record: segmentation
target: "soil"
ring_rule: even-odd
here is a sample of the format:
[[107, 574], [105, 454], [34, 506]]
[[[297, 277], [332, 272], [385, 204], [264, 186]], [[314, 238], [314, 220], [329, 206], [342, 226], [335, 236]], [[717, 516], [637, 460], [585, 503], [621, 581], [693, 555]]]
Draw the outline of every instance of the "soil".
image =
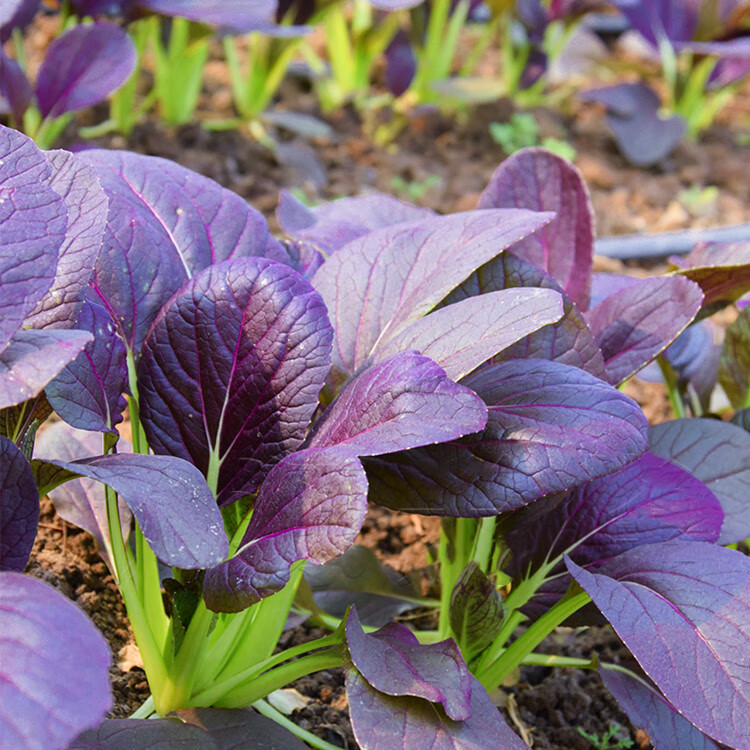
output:
[[[479, 107], [468, 116], [456, 118], [435, 111], [420, 113], [390, 145], [378, 146], [364, 134], [356, 112], [348, 108], [324, 118], [331, 128], [331, 135], [305, 143], [278, 132], [280, 147], [274, 152], [260, 145], [245, 131], [209, 132], [195, 124], [171, 129], [153, 118], [138, 126], [128, 139], [116, 135], [96, 140], [95, 146], [124, 149], [170, 158], [236, 191], [267, 216], [273, 230], [279, 230], [273, 214], [280, 188], [302, 190], [308, 200], [316, 202], [377, 190], [390, 193], [445, 213], [471, 209], [504, 154], [488, 133], [490, 122], [507, 120], [515, 107], [506, 100]], [[750, 91], [746, 88], [727, 115], [698, 142], [683, 142], [669, 159], [651, 170], [633, 169], [617, 152], [597, 107], [564, 100], [561, 110], [535, 109], [542, 135], [569, 141], [579, 153], [575, 161], [589, 184], [600, 236], [750, 222], [750, 150], [727, 124], [750, 110]], [[128, 716], [148, 696], [148, 686], [133, 647], [123, 603], [91, 536], [59, 520], [49, 500], [43, 501], [40, 531], [27, 572], [49, 582], [83, 607], [110, 642], [115, 659], [112, 674], [115, 703], [111, 717]], [[518, 733], [529, 732], [535, 748], [554, 750], [584, 750], [593, 746], [577, 729], [601, 736], [615, 723], [637, 748], [651, 748], [647, 736], [633, 729], [595, 672], [524, 667], [517, 682], [507, 689], [503, 711]], [[439, 532], [439, 521], [372, 509], [359, 540], [376, 550], [382, 559], [403, 572], [425, 569]], [[347, 716], [341, 669], [328, 671], [297, 682], [294, 687], [311, 701], [292, 716], [293, 720], [337, 746], [357, 748]], [[569, 656], [590, 657], [592, 650], [612, 661], [626, 661], [628, 654], [608, 628], [578, 632], [559, 630], [545, 646]], [[633, 380], [629, 391], [655, 423], [672, 416], [663, 386]], [[278, 108], [320, 116], [312, 94], [294, 80], [284, 88]], [[219, 67], [213, 67], [200, 111], [229, 113], [230, 104]], [[644, 273], [644, 268], [599, 258], [597, 269]], [[316, 637], [316, 633], [303, 625], [284, 635], [285, 645]], [[695, 202], [685, 191], [695, 188], [717, 187], [711, 199]], [[100, 121], [107, 112], [94, 110], [77, 123], [84, 125]], [[78, 142], [75, 125], [64, 135], [64, 147]], [[433, 583], [427, 572], [419, 578], [426, 593]]]

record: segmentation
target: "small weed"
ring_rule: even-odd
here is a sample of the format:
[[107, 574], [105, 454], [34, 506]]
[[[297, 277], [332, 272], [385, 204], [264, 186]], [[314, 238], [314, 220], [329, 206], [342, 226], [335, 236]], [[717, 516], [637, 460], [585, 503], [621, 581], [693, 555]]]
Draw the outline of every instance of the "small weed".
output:
[[418, 201], [432, 188], [441, 184], [441, 178], [437, 175], [432, 174], [427, 176], [423, 181], [407, 181], [399, 176], [394, 176], [391, 181], [391, 188], [397, 193], [407, 198], [412, 201]]
[[630, 738], [616, 736], [623, 728], [617, 723], [613, 723], [606, 732], [601, 735], [587, 732], [580, 727], [576, 728], [580, 735], [586, 739], [598, 750], [619, 750], [632, 748], [634, 744]]
[[701, 209], [705, 208], [716, 202], [718, 195], [718, 188], [714, 186], [701, 187], [698, 185], [694, 185], [689, 188], [682, 190], [678, 195], [678, 199], [684, 206], [690, 210]]
[[562, 157], [572, 161], [576, 155], [575, 149], [569, 144], [564, 141], [553, 138], [545, 138], [540, 141], [538, 124], [532, 115], [528, 113], [513, 113], [507, 123], [492, 122], [489, 126], [489, 132], [494, 141], [500, 145], [504, 152], [509, 155], [524, 148], [540, 145], [550, 151]]

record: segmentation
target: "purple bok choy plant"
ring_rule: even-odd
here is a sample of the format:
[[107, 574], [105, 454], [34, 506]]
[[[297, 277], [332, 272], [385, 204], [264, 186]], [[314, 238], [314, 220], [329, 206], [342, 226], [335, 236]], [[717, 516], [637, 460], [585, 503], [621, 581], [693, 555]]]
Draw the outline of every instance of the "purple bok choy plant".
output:
[[[417, 634], [422, 642], [454, 637], [474, 677], [491, 693], [523, 663], [597, 669], [636, 726], [645, 727], [656, 747], [750, 748], [746, 653], [750, 633], [750, 564], [745, 556], [719, 545], [743, 540], [750, 529], [746, 498], [748, 439], [737, 426], [720, 424], [704, 434], [680, 420], [650, 431], [638, 406], [614, 389], [667, 349], [685, 327], [723, 301], [747, 290], [747, 268], [737, 253], [713, 265], [696, 257], [694, 267], [609, 288], [591, 303], [593, 219], [586, 189], [573, 165], [541, 149], [529, 149], [503, 162], [480, 198], [480, 209], [519, 208], [557, 212], [553, 221], [478, 268], [436, 303], [432, 312], [391, 339], [433, 356], [456, 380], [481, 396], [489, 411], [487, 426], [478, 434], [415, 449], [365, 458], [370, 500], [395, 510], [446, 516], [440, 545], [441, 601], [437, 630]], [[330, 255], [312, 279], [330, 308], [335, 332], [334, 373], [338, 377], [391, 350], [390, 317], [372, 309], [355, 285], [358, 250], [370, 284], [380, 284], [375, 249], [363, 250], [390, 231], [386, 247], [392, 246], [400, 225], [377, 230], [387, 198], [373, 195], [305, 210], [285, 194], [278, 210], [281, 226], [301, 243], [313, 243]], [[472, 372], [453, 367], [430, 336], [428, 322], [507, 289], [554, 288], [563, 298], [563, 317], [521, 339]], [[639, 664], [638, 668], [539, 654], [534, 650], [558, 624], [600, 624], [605, 617]], [[379, 727], [390, 743], [403, 742], [409, 731], [387, 723], [395, 707], [354, 661], [346, 679], [362, 688], [365, 707], [351, 706], [357, 737]]]

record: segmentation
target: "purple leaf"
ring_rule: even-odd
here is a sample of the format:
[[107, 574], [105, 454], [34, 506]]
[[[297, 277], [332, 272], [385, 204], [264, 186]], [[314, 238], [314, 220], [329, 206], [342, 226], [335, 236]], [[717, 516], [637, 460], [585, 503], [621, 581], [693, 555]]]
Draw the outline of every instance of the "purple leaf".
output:
[[0, 12], [0, 43], [4, 44], [11, 36], [14, 29], [24, 30], [31, 22], [35, 16], [40, 6], [40, 0], [4, 0]]
[[153, 750], [217, 750], [217, 744], [211, 736], [200, 728], [170, 718], [156, 719], [129, 719], [107, 719], [98, 726], [79, 735], [68, 748], [68, 750], [133, 750], [137, 748], [149, 748]]
[[[597, 479], [574, 490], [552, 508], [544, 501], [528, 506], [509, 517], [502, 535], [513, 555], [512, 563], [507, 572], [516, 579], [524, 577], [547, 561], [566, 553], [579, 565], [590, 567], [641, 544], [654, 544], [674, 540], [717, 541], [724, 514], [717, 499], [707, 487], [685, 470], [647, 452], [640, 458], [614, 474]], [[569, 579], [560, 565], [554, 572], [553, 580], [541, 588], [528, 609], [528, 614], [542, 614], [567, 590]]]
[[204, 598], [210, 610], [224, 612], [240, 611], [283, 587], [289, 579], [290, 566], [297, 560], [304, 559], [319, 565], [341, 554], [352, 545], [364, 521], [366, 511], [367, 479], [359, 461], [348, 449], [335, 447], [322, 450], [305, 450], [289, 455], [273, 468], [262, 485], [256, 499], [251, 520], [236, 556], [207, 572], [204, 581]]
[[346, 622], [346, 646], [353, 665], [369, 684], [379, 692], [394, 696], [410, 696], [441, 704], [447, 716], [455, 721], [467, 720], [472, 714], [471, 699], [472, 688], [471, 675], [456, 643], [451, 639], [428, 645], [420, 644], [415, 635], [405, 626], [395, 623], [389, 623], [374, 633], [366, 634], [360, 623], [355, 609], [351, 609]]
[[[47, 492], [61, 518], [90, 533], [98, 543], [100, 552], [109, 565], [108, 553], [110, 546], [104, 489], [101, 483], [88, 478], [69, 480]], [[58, 460], [67, 464], [73, 461], [92, 457], [102, 452], [102, 436], [98, 433], [75, 429], [62, 421], [50, 425], [38, 435], [34, 448], [35, 456], [44, 460]], [[131, 512], [121, 498], [118, 504], [120, 524], [125, 540], [129, 534], [131, 522]], [[130, 452], [130, 445], [121, 438], [117, 445], [118, 453]], [[40, 486], [40, 491], [44, 491], [44, 487]]]
[[661, 39], [665, 39], [673, 43], [692, 39], [698, 24], [701, 3], [697, 0], [615, 0], [615, 4], [636, 31], [657, 48]]
[[607, 689], [613, 694], [620, 706], [624, 710], [634, 727], [644, 730], [656, 749], [679, 748], [683, 750], [719, 750], [718, 746], [681, 715], [659, 692], [642, 680], [630, 676], [623, 672], [600, 668], [599, 673]]
[[427, 313], [472, 272], [515, 242], [544, 225], [551, 215], [515, 209], [503, 209], [453, 214], [376, 230], [351, 242], [328, 259], [314, 277], [313, 282], [325, 301], [334, 327], [336, 338], [333, 354], [334, 367], [343, 373], [351, 373], [361, 366], [378, 346]]
[[353, 454], [361, 456], [382, 454], [450, 440], [481, 430], [487, 422], [487, 407], [473, 391], [448, 379], [444, 371], [430, 359], [413, 352], [403, 352], [366, 369], [347, 383], [342, 391], [316, 424], [307, 443], [312, 449], [338, 445], [346, 446]]
[[639, 277], [625, 274], [615, 273], [606, 273], [598, 272], [593, 274], [591, 294], [590, 310], [614, 294], [628, 287], [639, 284]]
[[84, 331], [70, 330], [23, 330], [16, 333], [10, 344], [0, 354], [0, 409], [21, 403], [37, 396], [52, 379], [68, 364], [73, 361], [91, 340], [91, 334]]
[[417, 61], [415, 53], [408, 36], [401, 28], [391, 41], [385, 52], [386, 65], [384, 75], [386, 88], [397, 98], [406, 92], [414, 78], [417, 68]]
[[44, 154], [52, 168], [52, 173], [47, 183], [64, 201], [68, 219], [65, 237], [60, 247], [55, 278], [51, 287], [26, 321], [29, 325], [36, 328], [48, 327], [71, 328], [78, 317], [85, 292], [101, 247], [104, 228], [106, 224], [108, 209], [108, 200], [92, 168], [65, 151], [51, 151]]
[[346, 687], [354, 735], [360, 745], [371, 750], [404, 750], [424, 747], [427, 740], [430, 750], [475, 750], [479, 748], [501, 748], [505, 750], [527, 750], [527, 746], [506, 724], [479, 681], [471, 676], [471, 717], [461, 722], [452, 721], [440, 707], [422, 699], [405, 696], [394, 697], [376, 690], [353, 667], [346, 670]]
[[504, 289], [537, 287], [556, 290], [562, 296], [563, 316], [558, 322], [545, 326], [495, 355], [494, 361], [506, 361], [512, 359], [544, 359], [582, 368], [596, 377], [603, 378], [605, 371], [604, 360], [586, 322], [576, 306], [552, 277], [531, 263], [511, 253], [504, 253], [478, 269], [464, 282], [450, 293], [442, 304], [452, 304], [468, 297]]
[[331, 254], [346, 244], [375, 230], [401, 223], [426, 219], [435, 215], [433, 211], [403, 202], [389, 195], [377, 193], [340, 199], [309, 209], [290, 193], [282, 189], [276, 213], [277, 219], [284, 232], [295, 239], [308, 241], [319, 247], [327, 254]]
[[23, 570], [29, 557], [36, 535], [39, 516], [39, 498], [30, 465], [26, 457], [12, 441], [5, 437], [0, 437], [0, 570]]
[[718, 541], [721, 545], [739, 542], [750, 536], [750, 506], [747, 501], [750, 496], [750, 435], [740, 427], [712, 419], [680, 419], [651, 427], [649, 438], [649, 450], [689, 472], [707, 486], [719, 501], [724, 512], [724, 520]]
[[487, 367], [461, 382], [478, 393], [489, 407], [488, 425], [483, 432], [448, 443], [366, 460], [372, 501], [395, 509], [437, 515], [476, 517], [506, 512], [553, 493], [568, 490], [591, 479], [610, 474], [636, 458], [646, 449], [647, 423], [639, 407], [631, 399], [582, 370], [542, 360], [516, 360]]
[[585, 570], [568, 559], [566, 563], [571, 573], [590, 596], [646, 672], [665, 696], [686, 719], [715, 740], [737, 748], [747, 747], [750, 742], [750, 665], [745, 657], [750, 647], [750, 560], [740, 553], [705, 542], [672, 542], [636, 547], [609, 561], [596, 574]]
[[82, 731], [98, 724], [113, 704], [109, 683], [110, 649], [104, 638], [78, 607], [46, 583], [14, 572], [2, 572], [0, 576], [0, 735], [7, 748], [40, 748], [62, 750]]
[[291, 269], [263, 258], [251, 258], [222, 262], [198, 274], [163, 308], [147, 339], [138, 373], [143, 424], [153, 451], [186, 458], [207, 475], [212, 454], [219, 463], [218, 498], [221, 505], [256, 491], [271, 467], [301, 444], [318, 403], [318, 395], [329, 368], [332, 333], [321, 298], [305, 279]]
[[62, 419], [75, 427], [103, 432], [114, 432], [115, 425], [122, 421], [122, 412], [127, 405], [123, 395], [128, 386], [128, 376], [125, 344], [118, 336], [110, 315], [102, 306], [86, 301], [76, 324], [77, 328], [91, 332], [94, 337], [76, 359], [65, 367], [46, 388], [46, 395], [53, 408]]
[[11, 129], [0, 126], [0, 290], [0, 352], [6, 347], [10, 339], [52, 284], [58, 259], [58, 251], [64, 239], [66, 227], [66, 208], [62, 199], [53, 189], [45, 184], [49, 180], [52, 170], [44, 156], [30, 139]]
[[282, 240], [281, 243], [289, 257], [289, 265], [297, 271], [307, 278], [312, 278], [317, 270], [325, 262], [325, 256], [310, 241], [286, 240]]
[[718, 380], [725, 392], [730, 402], [735, 409], [743, 409], [750, 405], [750, 370], [747, 365], [750, 358], [750, 308], [745, 308], [731, 324], [726, 328], [724, 341], [721, 350], [718, 373]]
[[557, 216], [536, 234], [511, 246], [511, 252], [549, 273], [560, 285], [581, 310], [586, 310], [589, 302], [593, 257], [594, 215], [588, 191], [579, 170], [568, 161], [541, 148], [523, 150], [506, 159], [495, 172], [479, 200], [478, 208], [523, 208], [539, 211], [555, 211]]
[[8, 109], [17, 125], [23, 123], [23, 116], [31, 102], [32, 94], [31, 86], [20, 64], [12, 58], [6, 57], [0, 50], [0, 98], [4, 99]]
[[701, 287], [705, 296], [703, 305], [709, 312], [719, 306], [735, 302], [750, 289], [750, 243], [701, 243], [684, 260], [684, 267], [677, 269], [676, 273], [693, 281]]
[[129, 345], [138, 353], [149, 328], [159, 310], [180, 287], [199, 271], [229, 258], [262, 255], [287, 263], [287, 252], [271, 237], [264, 218], [240, 198], [211, 180], [164, 159], [121, 152], [88, 150], [78, 156], [93, 165], [110, 200], [110, 211], [101, 254], [92, 281], [95, 290], [113, 315]]
[[48, 462], [72, 473], [77, 477], [88, 477], [111, 487], [130, 508], [155, 555], [166, 564], [185, 569], [205, 568], [217, 564], [227, 556], [228, 545], [220, 512], [210, 491], [200, 473], [190, 464], [180, 459], [166, 456], [149, 456], [137, 454], [113, 454], [67, 462], [56, 460]]
[[192, 21], [228, 28], [235, 33], [244, 33], [258, 30], [267, 31], [273, 24], [276, 8], [276, 0], [253, 0], [252, 4], [244, 0], [139, 0], [139, 6], [159, 14], [186, 18]]
[[622, 383], [666, 349], [695, 317], [701, 307], [703, 296], [699, 286], [679, 276], [640, 279], [637, 284], [631, 285], [610, 296], [587, 313], [587, 320], [604, 357], [607, 369], [607, 380], [614, 385]]
[[137, 56], [135, 46], [128, 34], [113, 23], [100, 21], [90, 25], [78, 25], [65, 32], [50, 44], [38, 73], [36, 83], [36, 98], [43, 118], [56, 118], [68, 113], [87, 108], [102, 101], [126, 82], [135, 68]]
[[458, 380], [523, 338], [549, 324], [559, 321], [563, 313], [562, 298], [556, 291], [545, 289], [510, 289], [470, 297], [437, 310], [411, 324], [376, 350], [374, 356], [375, 361], [380, 361], [400, 351], [415, 350], [429, 357], [442, 367], [451, 379]]

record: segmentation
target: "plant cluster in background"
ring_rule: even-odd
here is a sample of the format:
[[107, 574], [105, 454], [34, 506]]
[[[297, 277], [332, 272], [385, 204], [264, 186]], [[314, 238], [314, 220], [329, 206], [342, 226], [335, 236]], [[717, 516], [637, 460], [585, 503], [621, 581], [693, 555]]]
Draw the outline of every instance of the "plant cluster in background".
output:
[[[402, 746], [414, 738], [442, 736], [456, 747], [525, 748], [488, 697], [524, 664], [597, 669], [636, 727], [645, 728], [656, 747], [749, 748], [750, 559], [732, 547], [749, 536], [748, 318], [743, 309], [719, 353], [705, 338], [709, 315], [750, 291], [750, 249], [746, 244], [701, 246], [664, 277], [645, 279], [593, 273], [593, 215], [586, 187], [572, 164], [540, 148], [521, 150], [498, 168], [473, 211], [442, 216], [382, 194], [350, 198], [310, 208], [283, 192], [277, 214], [286, 239], [275, 239], [260, 213], [212, 181], [162, 159], [116, 151], [44, 152], [15, 130], [0, 131], [0, 234], [0, 506], [2, 510], [0, 674], [4, 688], [0, 726], [14, 747], [88, 747], [112, 737], [140, 745], [182, 740], [211, 748], [231, 730], [270, 744], [282, 726], [316, 748], [333, 747], [285, 719], [266, 699], [279, 688], [312, 672], [343, 665], [354, 734], [365, 750]], [[40, 495], [49, 494], [62, 517], [93, 533], [119, 585], [153, 695], [131, 720], [107, 721], [109, 653], [100, 635], [72, 604], [45, 584], [22, 575], [36, 532]], [[385, 583], [373, 598], [348, 561], [371, 559], [353, 544], [370, 503], [444, 518], [439, 549], [440, 597], [432, 601]], [[589, 625], [608, 621], [639, 666], [537, 653], [537, 646], [561, 623]], [[657, 360], [680, 419], [650, 428], [642, 412], [618, 387]], [[329, 629], [324, 637], [277, 652], [278, 640], [291, 613]], [[716, 377], [737, 410], [733, 424], [705, 417]], [[419, 631], [388, 620], [418, 603], [435, 612], [436, 629]], [[117, 428], [127, 410], [133, 443], [120, 439]], [[53, 410], [63, 420], [34, 435]], [[387, 573], [370, 560], [367, 574], [387, 580]]]
[[[24, 31], [41, 7], [39, 0], [8, 0], [0, 13], [0, 38], [6, 45], [0, 61], [0, 95], [11, 124], [29, 134], [42, 148], [51, 146], [74, 113], [111, 97], [111, 118], [81, 131], [87, 137], [114, 130], [127, 134], [152, 107], [167, 124], [178, 125], [195, 119], [210, 49], [223, 50], [236, 117], [199, 116], [205, 127], [214, 129], [247, 126], [255, 137], [273, 148], [275, 128], [308, 135], [320, 133], [323, 124], [298, 113], [274, 110], [274, 101], [292, 64], [304, 64], [324, 113], [351, 102], [380, 142], [390, 140], [426, 105], [460, 112], [472, 105], [508, 96], [524, 107], [550, 102], [549, 69], [569, 70], [561, 61], [578, 47], [603, 44], [595, 39], [630, 29], [639, 36], [646, 58], [659, 61], [663, 97], [644, 80], [585, 91], [583, 97], [606, 106], [610, 126], [624, 154], [636, 164], [650, 165], [664, 158], [684, 134], [693, 137], [710, 124], [750, 71], [750, 5], [744, 0], [514, 0], [290, 0], [247, 3], [236, 0], [113, 0], [73, 0], [60, 4], [59, 37], [52, 43], [33, 83], [28, 78]], [[489, 53], [499, 60], [490, 76], [480, 64]], [[615, 60], [607, 75], [620, 77]]]

